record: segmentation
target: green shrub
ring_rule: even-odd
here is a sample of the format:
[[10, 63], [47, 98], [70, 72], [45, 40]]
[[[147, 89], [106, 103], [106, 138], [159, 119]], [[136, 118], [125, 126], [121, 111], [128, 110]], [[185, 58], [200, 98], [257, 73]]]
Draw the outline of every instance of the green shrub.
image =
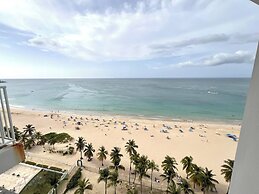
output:
[[68, 134], [66, 133], [59, 133], [61, 134], [57, 134], [56, 137], [57, 142], [62, 143], [66, 143], [74, 139]]
[[64, 171], [60, 168], [51, 166], [51, 167], [48, 168], [55, 171], [63, 172], [61, 171]]
[[58, 134], [54, 132], [49, 132], [51, 133], [44, 134], [43, 137], [45, 137], [47, 141], [48, 141], [53, 138]]
[[78, 184], [78, 180], [80, 179], [82, 172], [81, 174], [81, 169], [79, 168], [76, 172], [71, 178], [67, 185], [65, 192], [65, 193], [69, 190], [75, 188]]
[[35, 165], [42, 168], [48, 168], [48, 165], [40, 164]]
[[31, 165], [36, 165], [36, 163], [31, 161], [25, 161], [24, 163]]
[[57, 143], [66, 143], [74, 139], [68, 134], [66, 133], [60, 133], [58, 134], [54, 132], [49, 132], [51, 133], [48, 133], [42, 136], [46, 139], [46, 142], [48, 142], [52, 140], [53, 140]]

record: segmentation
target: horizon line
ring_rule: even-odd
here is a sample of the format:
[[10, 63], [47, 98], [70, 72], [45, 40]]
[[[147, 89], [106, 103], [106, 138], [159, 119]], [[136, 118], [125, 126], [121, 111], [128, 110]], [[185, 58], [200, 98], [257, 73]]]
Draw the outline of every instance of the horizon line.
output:
[[5, 80], [19, 80], [40, 79], [44, 80], [42, 79], [241, 79], [239, 78], [248, 79], [252, 78], [250, 77], [116, 77], [118, 78], [114, 77], [66, 77], [62, 78], [58, 77], [52, 77], [48, 78], [0, 78], [0, 80], [4, 81]]

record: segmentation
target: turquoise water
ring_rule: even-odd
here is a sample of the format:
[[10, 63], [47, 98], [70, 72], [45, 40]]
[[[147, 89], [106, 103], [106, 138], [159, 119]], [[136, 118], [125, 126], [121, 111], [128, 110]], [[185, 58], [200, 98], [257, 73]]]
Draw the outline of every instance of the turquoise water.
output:
[[89, 113], [90, 112], [105, 114], [114, 114], [150, 117], [163, 117], [175, 119], [209, 120], [230, 121], [238, 121], [242, 119], [243, 112], [250, 79], [245, 79], [240, 79], [45, 79], [41, 80], [37, 79], [27, 80], [7, 80], [8, 93], [11, 105], [32, 108], [47, 110], [57, 110], [75, 112], [81, 111]]

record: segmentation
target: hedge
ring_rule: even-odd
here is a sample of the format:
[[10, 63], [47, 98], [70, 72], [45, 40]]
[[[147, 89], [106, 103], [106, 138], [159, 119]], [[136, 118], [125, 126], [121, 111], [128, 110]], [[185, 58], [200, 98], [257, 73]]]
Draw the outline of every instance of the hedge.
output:
[[69, 190], [75, 188], [78, 184], [78, 180], [80, 179], [82, 172], [81, 174], [81, 170], [80, 167], [72, 177], [68, 183], [66, 188], [65, 193]]
[[52, 166], [49, 167], [48, 165], [40, 164], [34, 163], [36, 162], [28, 161], [24, 161], [23, 163], [29, 164], [30, 165], [37, 166], [43, 168], [48, 168], [48, 169], [60, 172], [64, 172], [67, 171], [60, 168]]
[[31, 161], [25, 161], [24, 163], [31, 165], [36, 165], [36, 163]]
[[40, 164], [36, 164], [36, 166], [43, 168], [48, 168], [48, 165]]
[[57, 167], [52, 166], [48, 168], [55, 171], [57, 171], [62, 172], [63, 170], [62, 169]]

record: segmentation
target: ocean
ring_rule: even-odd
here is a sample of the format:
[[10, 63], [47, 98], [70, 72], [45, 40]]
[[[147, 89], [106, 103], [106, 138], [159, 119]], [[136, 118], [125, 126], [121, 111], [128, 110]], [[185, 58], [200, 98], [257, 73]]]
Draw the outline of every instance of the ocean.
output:
[[7, 80], [6, 84], [10, 103], [13, 106], [32, 109], [61, 111], [74, 112], [76, 113], [105, 114], [158, 118], [188, 120], [206, 120], [210, 121], [239, 122], [242, 118], [250, 79], [246, 78], [212, 79], [209, 79], [31, 79]]

